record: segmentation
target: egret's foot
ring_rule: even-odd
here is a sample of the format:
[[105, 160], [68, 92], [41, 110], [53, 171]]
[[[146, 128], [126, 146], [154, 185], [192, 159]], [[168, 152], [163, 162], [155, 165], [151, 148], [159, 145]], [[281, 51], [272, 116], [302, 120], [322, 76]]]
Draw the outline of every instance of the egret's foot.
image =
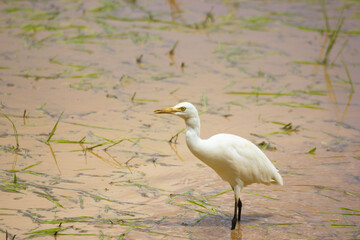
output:
[[232, 220], [232, 225], [231, 230], [234, 230], [236, 226], [237, 220], [235, 215], [234, 218]]

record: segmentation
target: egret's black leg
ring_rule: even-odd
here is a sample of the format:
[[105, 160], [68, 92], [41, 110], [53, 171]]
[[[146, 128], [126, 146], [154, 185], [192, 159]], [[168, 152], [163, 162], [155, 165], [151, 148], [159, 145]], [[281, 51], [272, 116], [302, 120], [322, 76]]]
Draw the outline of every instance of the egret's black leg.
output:
[[234, 216], [232, 220], [232, 225], [231, 230], [235, 229], [237, 220], [237, 212], [238, 202], [236, 198], [235, 199], [234, 214]]
[[242, 203], [239, 197], [238, 202], [238, 222], [242, 221], [241, 220], [241, 215], [242, 207]]

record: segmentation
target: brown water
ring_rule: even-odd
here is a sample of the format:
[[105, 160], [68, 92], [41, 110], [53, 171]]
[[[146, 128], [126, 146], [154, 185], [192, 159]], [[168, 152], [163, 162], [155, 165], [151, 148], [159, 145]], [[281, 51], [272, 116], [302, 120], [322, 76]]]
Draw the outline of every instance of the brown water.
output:
[[[2, 115], [0, 119], [0, 178], [0, 237], [5, 240], [6, 231], [17, 240], [31, 237], [49, 239], [239, 239], [360, 239], [360, 173], [360, 124], [359, 85], [360, 67], [359, 6], [357, 1], [326, 1], [326, 5], [313, 1], [170, 1], [64, 1], [3, 1], [0, 7], [0, 81], [1, 111], [14, 123], [18, 137], [18, 150], [12, 123]], [[173, 105], [184, 100], [194, 103], [201, 112], [203, 139], [220, 132], [234, 133], [257, 143], [270, 143], [271, 150], [264, 150], [283, 175], [284, 186], [251, 185], [245, 189], [242, 198], [244, 207], [241, 225], [235, 231], [230, 231], [233, 206], [233, 192], [225, 192], [231, 187], [188, 152], [182, 132], [178, 137], [177, 144], [169, 145], [168, 140], [185, 127], [182, 120], [172, 116], [154, 115], [152, 110]], [[344, 23], [328, 56], [327, 64], [316, 64], [324, 59], [331, 34], [326, 33], [326, 18], [333, 35], [343, 8]], [[62, 112], [64, 112], [50, 141], [45, 142]], [[178, 40], [173, 56], [168, 54]], [[245, 92], [249, 94], [225, 94], [228, 92]], [[291, 122], [287, 129], [280, 129]]]

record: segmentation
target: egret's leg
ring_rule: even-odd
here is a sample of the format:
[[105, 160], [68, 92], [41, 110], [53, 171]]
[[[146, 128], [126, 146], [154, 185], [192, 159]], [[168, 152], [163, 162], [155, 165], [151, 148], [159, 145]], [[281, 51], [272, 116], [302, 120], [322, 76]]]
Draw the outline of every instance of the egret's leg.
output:
[[238, 202], [238, 220], [240, 223], [241, 219], [241, 215], [242, 207], [242, 203], [239, 197]]
[[232, 220], [232, 225], [231, 230], [235, 229], [236, 224], [237, 220], [237, 212], [238, 202], [236, 198], [235, 199], [234, 214], [234, 216]]

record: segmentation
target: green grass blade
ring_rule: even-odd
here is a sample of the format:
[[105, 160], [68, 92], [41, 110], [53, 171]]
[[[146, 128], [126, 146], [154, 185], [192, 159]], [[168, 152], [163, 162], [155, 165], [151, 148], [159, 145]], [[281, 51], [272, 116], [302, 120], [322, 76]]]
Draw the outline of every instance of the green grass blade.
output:
[[197, 212], [203, 214], [210, 215], [208, 214], [212, 215], [212, 214], [207, 212], [196, 209], [190, 209]]
[[278, 131], [267, 133], [260, 135], [258, 136], [267, 136], [279, 134], [288, 134], [292, 132], [295, 132], [295, 130], [286, 130], [284, 131]]
[[330, 32], [331, 28], [330, 30], [329, 22], [326, 9], [326, 4], [325, 0], [323, 0], [321, 1], [322, 11], [324, 16], [326, 31], [329, 32]]
[[307, 104], [295, 103], [283, 102], [285, 103], [277, 103], [273, 102], [275, 103], [267, 103], [265, 104], [269, 104], [281, 106], [291, 107], [306, 108], [311, 109], [322, 110], [325, 109], [317, 106], [316, 107], [316, 103]]
[[312, 149], [308, 151], [308, 154], [313, 154], [314, 156], [316, 149], [316, 147], [312, 148]]
[[328, 227], [346, 228], [360, 228], [360, 226], [355, 225], [351, 224], [332, 224], [329, 226]]
[[133, 227], [123, 233], [119, 236], [118, 240], [122, 240], [125, 236], [127, 234], [133, 230], [135, 228]]
[[16, 141], [16, 149], [19, 149], [19, 145], [18, 134], [16, 127], [13, 121], [4, 113], [2, 113], [3, 116], [9, 120], [12, 125], [13, 128]]
[[332, 49], [335, 44], [342, 27], [343, 23], [344, 23], [344, 19], [343, 14], [344, 8], [339, 18], [338, 19], [337, 26], [334, 32], [331, 34], [329, 43], [323, 58], [322, 63], [325, 64], [328, 62], [328, 57]]
[[354, 216], [360, 216], [360, 213], [350, 213], [336, 212], [321, 212], [324, 214], [330, 214], [339, 215]]
[[250, 194], [257, 196], [259, 196], [270, 199], [274, 200], [278, 200], [280, 199], [276, 198], [260, 194], [248, 191], [242, 191], [242, 192]]
[[22, 171], [24, 171], [35, 166], [39, 165], [39, 164], [43, 162], [40, 161], [38, 162], [37, 162], [26, 167], [21, 170]]
[[63, 231], [71, 227], [59, 227], [57, 228], [53, 228], [40, 230], [24, 233], [27, 235], [32, 235], [28, 237], [29, 239], [42, 236], [51, 235], [57, 235], [58, 232]]
[[57, 126], [64, 112], [62, 112], [59, 117], [52, 130], [47, 140], [46, 141], [47, 144], [49, 144], [49, 142], [55, 133]]
[[92, 128], [94, 128], [106, 130], [122, 131], [124, 131], [124, 130], [113, 128], [99, 126], [93, 125], [84, 124], [80, 123], [70, 122], [64, 121], [64, 123], [75, 125], [80, 126]]
[[295, 222], [286, 222], [284, 223], [277, 223], [274, 225], [299, 225], [303, 223]]
[[228, 192], [232, 191], [232, 189], [228, 189], [228, 190], [223, 191], [219, 193], [206, 197], [208, 199], [222, 195]]
[[51, 140], [51, 142], [59, 143], [72, 144], [78, 144], [80, 143], [89, 144], [89, 142], [84, 142], [80, 140], [67, 140], [57, 139], [53, 139], [55, 140]]
[[289, 94], [283, 93], [277, 93], [263, 92], [259, 92], [255, 91], [257, 92], [224, 92], [224, 94], [237, 95], [248, 95], [265, 96], [275, 96], [273, 95], [280, 96], [290, 96]]
[[350, 211], [353, 211], [360, 212], [360, 210], [352, 209], [343, 207], [339, 207], [339, 209]]
[[195, 205], [199, 206], [208, 210], [208, 208], [203, 204], [190, 199], [187, 199], [187, 203], [188, 202], [192, 204], [196, 204]]
[[260, 92], [256, 91], [252, 92], [224, 92], [224, 94], [237, 95], [246, 95], [265, 96], [297, 96], [301, 94], [315, 95], [320, 96], [326, 96], [327, 94], [327, 93], [319, 91], [308, 91], [298, 90], [295, 90], [286, 92], [283, 93], [279, 92], [275, 93], [269, 92]]
[[14, 188], [4, 186], [0, 185], [0, 190], [7, 192], [21, 193], [21, 192]]
[[14, 177], [13, 182], [15, 184], [17, 184], [17, 178], [16, 173], [14, 173]]
[[307, 65], [323, 65], [323, 64], [317, 61], [313, 62], [315, 61], [304, 61], [296, 60], [291, 62], [294, 62], [292, 63]]

